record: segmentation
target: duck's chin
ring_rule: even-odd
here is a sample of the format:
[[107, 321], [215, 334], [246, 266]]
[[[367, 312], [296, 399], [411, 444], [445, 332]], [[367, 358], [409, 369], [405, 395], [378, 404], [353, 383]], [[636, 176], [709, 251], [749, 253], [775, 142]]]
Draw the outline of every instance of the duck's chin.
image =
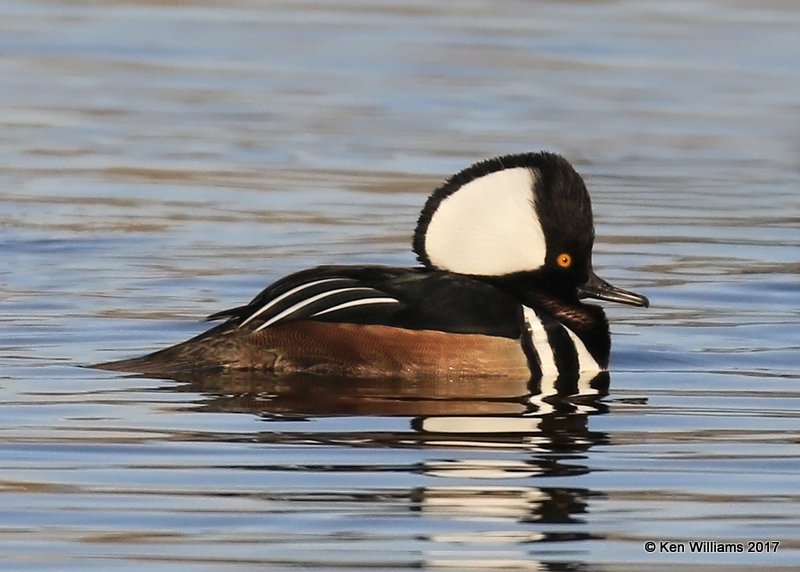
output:
[[539, 302], [562, 323], [577, 333], [588, 330], [597, 330], [608, 331], [608, 324], [603, 307], [597, 304], [585, 302], [581, 300], [561, 300], [557, 298], [543, 298]]

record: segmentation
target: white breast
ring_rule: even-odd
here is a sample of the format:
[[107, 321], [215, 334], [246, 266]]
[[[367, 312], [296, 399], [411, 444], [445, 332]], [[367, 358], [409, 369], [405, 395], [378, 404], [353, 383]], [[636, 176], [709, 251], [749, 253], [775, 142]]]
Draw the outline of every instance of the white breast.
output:
[[[559, 371], [556, 361], [555, 350], [551, 344], [541, 319], [534, 309], [523, 306], [523, 314], [532, 345], [536, 353], [542, 373], [540, 384], [541, 392], [537, 397], [541, 399], [558, 393], [557, 384], [559, 377], [566, 372]], [[584, 395], [598, 393], [595, 389], [591, 387], [591, 382], [598, 373], [605, 371], [597, 362], [578, 335], [564, 325], [559, 323], [557, 327], [564, 328], [572, 345], [567, 351], [573, 351], [577, 359], [578, 367], [577, 376], [578, 390], [577, 394]]]
[[562, 325], [562, 326], [567, 332], [574, 345], [578, 359], [578, 367], [579, 373], [596, 372], [605, 371], [599, 365], [595, 359], [588, 350], [583, 342], [572, 330], [567, 327]]
[[543, 378], [547, 378], [551, 376], [557, 378], [559, 372], [555, 362], [555, 355], [541, 320], [535, 311], [527, 306], [523, 306], [523, 313], [525, 322], [527, 325], [532, 344], [538, 357]]

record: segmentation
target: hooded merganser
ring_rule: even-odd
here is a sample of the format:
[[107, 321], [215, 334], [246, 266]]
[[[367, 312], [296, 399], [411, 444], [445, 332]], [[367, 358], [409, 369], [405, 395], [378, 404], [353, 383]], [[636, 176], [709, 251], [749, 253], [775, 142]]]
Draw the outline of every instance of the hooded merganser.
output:
[[213, 314], [207, 319], [225, 322], [185, 342], [142, 357], [96, 365], [105, 369], [160, 375], [208, 368], [255, 369], [277, 373], [304, 372], [351, 376], [503, 376], [569, 379], [607, 371], [610, 351], [609, 327], [602, 307], [581, 302], [584, 297], [648, 307], [648, 298], [610, 285], [593, 273], [591, 261], [594, 233], [590, 199], [581, 177], [562, 156], [542, 152], [503, 156], [479, 162], [451, 177], [430, 196], [420, 215], [412, 246], [422, 266], [413, 268], [377, 266], [323, 266], [294, 273], [272, 284], [246, 305]]

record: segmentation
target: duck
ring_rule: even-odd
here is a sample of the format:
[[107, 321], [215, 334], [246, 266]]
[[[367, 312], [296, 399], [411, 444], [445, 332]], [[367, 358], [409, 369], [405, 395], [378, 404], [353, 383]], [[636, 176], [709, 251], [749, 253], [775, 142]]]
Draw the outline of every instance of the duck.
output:
[[602, 306], [585, 302], [587, 298], [647, 308], [647, 297], [609, 284], [593, 271], [592, 254], [595, 237], [591, 201], [583, 179], [563, 156], [543, 151], [500, 156], [475, 163], [447, 179], [426, 200], [413, 235], [413, 250], [420, 265], [413, 267], [370, 265], [326, 265], [295, 272], [270, 284], [247, 304], [215, 313], [206, 319], [220, 324], [188, 340], [140, 357], [94, 365], [102, 369], [168, 377], [178, 372], [229, 370], [261, 371], [275, 375], [303, 373], [345, 377], [377, 377], [465, 379], [490, 376], [554, 380], [573, 385], [580, 378], [608, 373], [611, 345], [609, 325]]

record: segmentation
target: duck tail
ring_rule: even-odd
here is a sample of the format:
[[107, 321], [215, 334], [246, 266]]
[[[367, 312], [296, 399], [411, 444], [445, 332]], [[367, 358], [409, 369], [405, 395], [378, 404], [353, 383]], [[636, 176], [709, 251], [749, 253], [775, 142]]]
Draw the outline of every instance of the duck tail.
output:
[[[106, 370], [131, 373], [171, 377], [176, 374], [192, 372], [233, 369], [258, 369], [271, 370], [276, 356], [265, 347], [256, 353], [252, 349], [252, 344], [245, 340], [246, 335], [229, 328], [227, 324], [222, 324], [187, 341], [138, 357], [93, 364], [87, 367]], [[236, 356], [233, 362], [231, 356]]]

